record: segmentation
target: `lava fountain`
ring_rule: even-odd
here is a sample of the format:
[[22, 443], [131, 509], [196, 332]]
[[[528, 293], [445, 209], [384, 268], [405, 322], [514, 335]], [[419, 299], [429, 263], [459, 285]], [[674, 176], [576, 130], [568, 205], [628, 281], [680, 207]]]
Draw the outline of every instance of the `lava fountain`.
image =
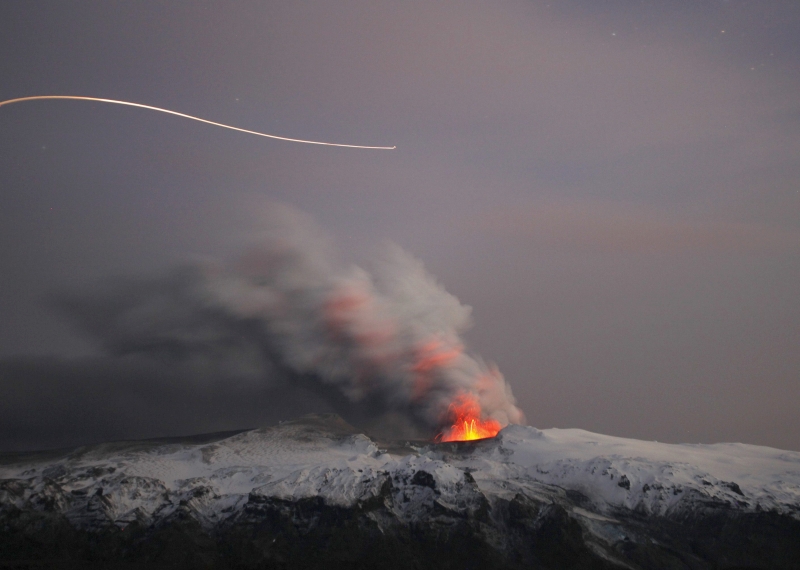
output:
[[482, 419], [480, 406], [473, 396], [462, 393], [448, 408], [449, 421], [453, 422], [450, 427], [439, 433], [434, 440], [438, 442], [467, 441], [496, 437], [502, 427], [498, 421], [491, 419]]

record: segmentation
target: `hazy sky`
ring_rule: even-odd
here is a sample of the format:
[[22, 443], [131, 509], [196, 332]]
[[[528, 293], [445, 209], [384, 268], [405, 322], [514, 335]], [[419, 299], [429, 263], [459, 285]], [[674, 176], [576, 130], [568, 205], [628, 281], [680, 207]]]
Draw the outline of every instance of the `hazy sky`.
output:
[[380, 242], [393, 241], [420, 258], [448, 290], [474, 309], [468, 346], [503, 371], [531, 425], [541, 428], [576, 427], [614, 435], [671, 442], [737, 441], [800, 450], [800, 4], [793, 0], [666, 0], [468, 1], [82, 2], [33, 1], [0, 3], [0, 99], [58, 93], [135, 101], [283, 136], [348, 143], [399, 146], [395, 151], [365, 151], [306, 146], [253, 137], [143, 110], [73, 101], [28, 102], [0, 109], [0, 450], [249, 427], [324, 406], [320, 401], [181, 375], [108, 357], [47, 304], [52, 295], [113, 275], [152, 275], [186, 260], [226, 256], [257, 236], [270, 203], [285, 203], [307, 212], [334, 238], [344, 259], [360, 261]]

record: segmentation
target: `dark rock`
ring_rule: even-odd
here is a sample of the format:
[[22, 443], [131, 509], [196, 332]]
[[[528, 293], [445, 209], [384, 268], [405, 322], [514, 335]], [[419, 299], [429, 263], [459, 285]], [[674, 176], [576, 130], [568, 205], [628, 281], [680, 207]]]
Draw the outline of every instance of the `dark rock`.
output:
[[725, 482], [724, 485], [726, 487], [735, 493], [741, 496], [744, 496], [744, 494], [739, 486], [739, 485], [734, 482]]
[[615, 512], [615, 521], [605, 523], [616, 538], [599, 541], [582, 518], [571, 514], [573, 502], [568, 498], [553, 503], [519, 494], [510, 500], [487, 505], [485, 518], [457, 517], [443, 511], [434, 519], [405, 524], [392, 515], [392, 482], [387, 476], [380, 497], [367, 509], [329, 506], [320, 498], [287, 501], [251, 494], [248, 505], [211, 529], [204, 529], [190, 516], [177, 515], [149, 527], [133, 522], [122, 529], [112, 525], [90, 531], [76, 529], [60, 514], [3, 507], [0, 514], [0, 568], [106, 568], [311, 569], [457, 569], [593, 569], [632, 568], [637, 569], [800, 568], [800, 520], [772, 512], [750, 513], [714, 508], [661, 517], [626, 511]]
[[418, 486], [423, 486], [428, 487], [432, 489], [436, 489], [436, 483], [434, 477], [429, 473], [423, 470], [418, 470], [411, 479], [411, 483]]

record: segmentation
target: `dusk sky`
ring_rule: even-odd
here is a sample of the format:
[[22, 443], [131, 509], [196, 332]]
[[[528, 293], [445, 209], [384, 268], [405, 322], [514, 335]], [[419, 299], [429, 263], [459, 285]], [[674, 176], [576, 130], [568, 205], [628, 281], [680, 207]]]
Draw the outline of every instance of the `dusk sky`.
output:
[[800, 4], [794, 0], [635, 0], [495, 1], [70, 2], [29, 1], [0, 3], [0, 100], [37, 95], [77, 95], [134, 101], [280, 136], [364, 145], [398, 145], [392, 152], [303, 145], [260, 138], [142, 109], [78, 101], [33, 101], [0, 108], [0, 451], [73, 445], [113, 439], [166, 436], [264, 425], [327, 407], [315, 396], [251, 381], [195, 376], [158, 362], [117, 358], [67, 318], [54, 299], [112, 277], [145, 278], [192, 260], [225, 259], [258, 240], [278, 204], [305, 212], [329, 235], [344, 262], [368, 263], [376, 246], [392, 241], [419, 259], [444, 287], [473, 309], [467, 347], [503, 371], [530, 426], [584, 429], [624, 437], [671, 442], [744, 442], [800, 451]]

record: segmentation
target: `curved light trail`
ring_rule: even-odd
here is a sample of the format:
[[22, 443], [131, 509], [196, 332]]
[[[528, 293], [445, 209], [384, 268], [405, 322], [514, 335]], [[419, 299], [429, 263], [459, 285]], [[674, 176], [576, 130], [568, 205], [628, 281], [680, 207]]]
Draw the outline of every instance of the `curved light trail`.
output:
[[58, 95], [47, 95], [43, 96], [31, 96], [0, 101], [0, 107], [15, 103], [38, 100], [71, 100], [90, 101], [123, 105], [157, 111], [236, 131], [268, 138], [291, 142], [316, 145], [362, 149], [385, 150], [394, 150], [397, 146], [375, 146], [344, 144], [298, 139], [268, 134], [232, 126], [174, 111], [144, 104], [125, 101], [93, 97]]

